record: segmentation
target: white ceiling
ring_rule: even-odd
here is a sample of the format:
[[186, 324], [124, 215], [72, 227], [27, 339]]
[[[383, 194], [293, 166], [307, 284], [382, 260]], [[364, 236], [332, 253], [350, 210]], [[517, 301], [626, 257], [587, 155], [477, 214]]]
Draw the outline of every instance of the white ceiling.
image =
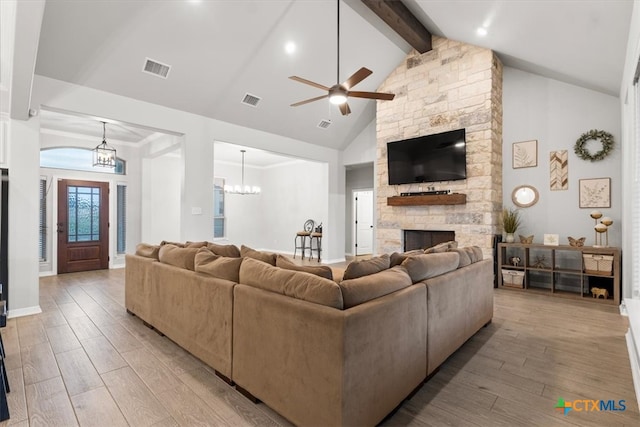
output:
[[[343, 148], [375, 118], [375, 101], [350, 99], [352, 115], [345, 117], [325, 100], [294, 108], [291, 103], [324, 94], [321, 90], [289, 80], [287, 76], [296, 75], [329, 86], [336, 82], [336, 3], [332, 0], [313, 0], [159, 1], [47, 0], [37, 56], [36, 73], [42, 75], [337, 149]], [[504, 64], [618, 96], [633, 2], [629, 0], [556, 1], [405, 0], [406, 4], [432, 33], [453, 39], [494, 49]], [[362, 66], [372, 69], [374, 74], [357, 86], [358, 90], [373, 91], [405, 57], [411, 48], [358, 0], [347, 0], [341, 4], [341, 82]], [[141, 72], [146, 57], [173, 66], [166, 80]], [[43, 115], [42, 126], [64, 127], [64, 117]], [[263, 98], [257, 108], [240, 104], [246, 92]], [[289, 40], [297, 44], [294, 55], [285, 54], [284, 46]], [[328, 129], [317, 128], [318, 122], [329, 119], [333, 123]], [[475, 29], [484, 24], [489, 33], [479, 38]], [[77, 126], [77, 115], [69, 125]]]

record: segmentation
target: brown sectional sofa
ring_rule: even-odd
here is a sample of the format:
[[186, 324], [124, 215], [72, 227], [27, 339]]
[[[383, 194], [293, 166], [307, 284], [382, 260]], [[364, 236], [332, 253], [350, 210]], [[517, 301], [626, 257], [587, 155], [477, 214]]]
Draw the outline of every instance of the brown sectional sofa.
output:
[[[240, 390], [257, 398], [297, 425], [376, 425], [395, 408], [469, 338], [490, 321], [493, 313], [493, 268], [491, 260], [482, 260], [478, 250], [448, 248], [446, 253], [429, 255], [419, 252], [378, 257], [363, 264], [352, 263], [344, 273], [347, 279], [337, 283], [326, 278], [326, 267], [319, 275], [290, 270], [286, 260], [254, 253], [243, 247], [237, 282], [213, 277], [216, 272], [209, 268], [208, 274], [179, 267], [183, 263], [167, 257], [167, 251], [160, 249], [158, 259], [140, 250], [141, 255], [127, 255], [126, 276], [126, 307], [237, 385]], [[200, 250], [193, 264], [195, 270], [205, 271], [200, 265], [206, 251]]]

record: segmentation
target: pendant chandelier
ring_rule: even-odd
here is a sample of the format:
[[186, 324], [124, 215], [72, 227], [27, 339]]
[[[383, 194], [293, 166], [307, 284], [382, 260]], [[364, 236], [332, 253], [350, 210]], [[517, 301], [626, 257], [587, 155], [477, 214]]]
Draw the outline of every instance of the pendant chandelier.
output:
[[246, 150], [240, 150], [242, 157], [242, 166], [241, 185], [234, 185], [236, 186], [229, 185], [225, 185], [224, 188], [225, 193], [233, 194], [248, 195], [256, 195], [260, 193], [260, 187], [254, 186], [245, 185], [244, 180], [244, 161]]
[[103, 136], [102, 143], [95, 147], [93, 151], [93, 166], [97, 166], [110, 168], [114, 168], [116, 164], [116, 149], [109, 146], [106, 141], [106, 123], [102, 121], [103, 125]]

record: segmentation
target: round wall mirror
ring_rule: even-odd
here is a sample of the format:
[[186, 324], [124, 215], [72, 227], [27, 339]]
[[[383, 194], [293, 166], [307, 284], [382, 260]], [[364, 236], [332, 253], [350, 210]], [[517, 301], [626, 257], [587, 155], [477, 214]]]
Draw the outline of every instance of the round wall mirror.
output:
[[526, 208], [534, 205], [538, 201], [539, 195], [537, 190], [535, 187], [528, 185], [522, 185], [515, 188], [512, 193], [512, 201], [516, 206]]

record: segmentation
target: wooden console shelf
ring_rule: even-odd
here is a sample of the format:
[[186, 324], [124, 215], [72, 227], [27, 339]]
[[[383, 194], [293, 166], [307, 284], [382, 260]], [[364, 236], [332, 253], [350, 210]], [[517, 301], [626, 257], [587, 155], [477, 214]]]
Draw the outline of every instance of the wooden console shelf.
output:
[[466, 204], [466, 194], [456, 193], [450, 194], [435, 194], [427, 195], [405, 196], [396, 196], [387, 198], [387, 206], [405, 206], [428, 205], [447, 205]]
[[[507, 243], [499, 243], [498, 248], [498, 286], [552, 294], [562, 296], [569, 296], [577, 298], [587, 298], [588, 300], [619, 305], [621, 296], [621, 256], [620, 249], [615, 247], [594, 247], [590, 246], [576, 247], [561, 245], [557, 246], [537, 244]], [[601, 271], [594, 271], [585, 263], [584, 255], [590, 257], [607, 258], [607, 270]], [[607, 290], [608, 299], [595, 298], [591, 291], [595, 287]], [[505, 274], [510, 280], [519, 275], [517, 283], [506, 283]], [[515, 257], [519, 258], [517, 264], [510, 261]]]

